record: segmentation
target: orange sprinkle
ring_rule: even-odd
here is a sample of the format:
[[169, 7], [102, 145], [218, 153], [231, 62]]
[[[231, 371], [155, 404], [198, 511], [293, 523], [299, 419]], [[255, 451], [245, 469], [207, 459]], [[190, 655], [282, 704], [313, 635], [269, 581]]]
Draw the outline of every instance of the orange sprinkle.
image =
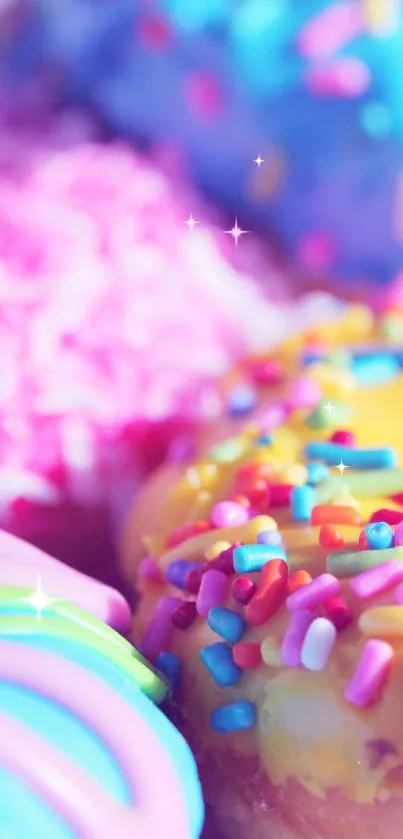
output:
[[243, 669], [255, 669], [261, 664], [262, 660], [260, 646], [259, 644], [250, 642], [242, 642], [235, 643], [232, 649], [232, 653], [234, 662], [237, 666]]
[[264, 566], [262, 570], [257, 590], [247, 606], [246, 606], [244, 615], [246, 622], [257, 626], [266, 623], [277, 611], [284, 600], [287, 593], [288, 565], [283, 559], [273, 559]]
[[174, 529], [170, 534], [167, 540], [167, 549], [173, 548], [192, 537], [211, 530], [211, 525], [208, 521], [200, 520], [193, 523], [184, 525], [184, 526]]
[[361, 518], [358, 513], [353, 507], [347, 506], [327, 504], [314, 506], [311, 516], [311, 525], [329, 525], [339, 524], [360, 526], [362, 522]]
[[340, 532], [334, 525], [330, 524], [326, 524], [321, 527], [319, 534], [319, 543], [322, 547], [331, 548], [341, 548], [344, 544], [344, 540]]
[[302, 569], [292, 572], [288, 578], [287, 591], [288, 595], [299, 589], [312, 582], [312, 577], [308, 571]]
[[241, 494], [234, 494], [228, 499], [246, 508], [250, 508], [250, 502], [248, 498], [245, 495]]

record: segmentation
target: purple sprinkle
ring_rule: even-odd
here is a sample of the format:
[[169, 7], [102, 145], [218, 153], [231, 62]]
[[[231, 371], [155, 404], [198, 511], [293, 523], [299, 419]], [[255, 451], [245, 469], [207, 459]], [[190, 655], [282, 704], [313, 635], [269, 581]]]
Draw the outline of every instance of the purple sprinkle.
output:
[[258, 534], [257, 539], [257, 543], [262, 545], [277, 546], [282, 545], [282, 538], [281, 533], [277, 530], [273, 530], [271, 531], [264, 531]]
[[384, 739], [377, 739], [366, 742], [366, 748], [369, 753], [369, 765], [371, 769], [377, 769], [385, 758], [391, 756], [397, 756], [397, 751], [393, 745], [388, 741]]
[[152, 660], [164, 649], [169, 649], [169, 640], [173, 627], [172, 620], [172, 616], [182, 601], [179, 597], [167, 596], [160, 599], [157, 605], [146, 629], [141, 647], [141, 650], [144, 655]]
[[200, 563], [191, 563], [184, 559], [175, 559], [165, 568], [165, 578], [170, 584], [178, 588], [183, 589], [186, 587], [186, 581], [189, 571], [198, 566]]
[[157, 560], [151, 557], [144, 557], [139, 564], [138, 569], [138, 573], [140, 577], [148, 582], [153, 583], [161, 583], [163, 578], [161, 570], [158, 564]]
[[243, 505], [228, 501], [224, 501], [216, 504], [211, 511], [211, 523], [217, 528], [224, 528], [241, 526], [247, 522], [249, 518], [249, 512]]
[[203, 575], [196, 601], [196, 608], [199, 615], [206, 618], [209, 612], [212, 607], [221, 605], [225, 597], [227, 586], [227, 576], [219, 570], [209, 570]]

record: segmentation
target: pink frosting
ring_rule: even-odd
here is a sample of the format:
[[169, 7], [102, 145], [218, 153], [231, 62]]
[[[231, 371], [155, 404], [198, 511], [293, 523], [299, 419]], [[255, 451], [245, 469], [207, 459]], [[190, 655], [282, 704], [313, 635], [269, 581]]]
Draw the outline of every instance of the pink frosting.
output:
[[149, 839], [155, 835], [169, 839], [190, 839], [190, 829], [187, 821], [181, 784], [171, 761], [161, 742], [143, 716], [128, 704], [105, 684], [81, 668], [50, 653], [7, 642], [0, 642], [0, 678], [34, 690], [68, 709], [99, 735], [107, 743], [121, 765], [129, 784], [134, 804], [131, 808], [113, 800], [105, 789], [70, 758], [33, 731], [0, 711], [0, 760], [12, 770], [22, 776], [49, 802], [83, 839], [107, 839], [116, 834], [122, 839]]
[[128, 603], [118, 591], [89, 577], [82, 573], [72, 569], [33, 546], [3, 531], [0, 531], [0, 585], [5, 586], [14, 586], [35, 588], [40, 577], [41, 589], [48, 595], [66, 600], [77, 605], [119, 631], [126, 632], [131, 625], [131, 612]]

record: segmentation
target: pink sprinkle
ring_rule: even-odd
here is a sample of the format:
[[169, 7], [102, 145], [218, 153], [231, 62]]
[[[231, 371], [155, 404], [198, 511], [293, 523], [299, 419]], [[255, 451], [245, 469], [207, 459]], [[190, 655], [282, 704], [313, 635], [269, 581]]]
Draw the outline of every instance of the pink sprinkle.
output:
[[138, 568], [138, 573], [141, 578], [146, 581], [152, 583], [159, 583], [163, 581], [163, 576], [158, 564], [157, 560], [151, 557], [145, 557], [140, 561]]
[[200, 562], [197, 566], [191, 569], [186, 576], [185, 583], [185, 587], [187, 592], [194, 595], [198, 593], [203, 575], [205, 574], [209, 567], [209, 563], [205, 562]]
[[352, 679], [345, 692], [345, 697], [347, 701], [361, 708], [366, 707], [371, 704], [380, 688], [386, 679], [393, 656], [393, 650], [391, 646], [382, 640], [369, 639], [366, 644]]
[[395, 559], [391, 560], [376, 567], [368, 569], [350, 580], [350, 587], [357, 597], [364, 600], [378, 595], [397, 584], [403, 581], [403, 564]]
[[403, 546], [403, 521], [398, 524], [394, 533], [394, 545], [397, 546]]
[[333, 596], [338, 594], [341, 590], [341, 583], [337, 578], [330, 574], [324, 573], [311, 582], [292, 593], [287, 599], [287, 607], [288, 611], [293, 612], [303, 609], [314, 609]]
[[318, 617], [312, 622], [307, 631], [303, 644], [301, 654], [301, 663], [307, 669], [314, 672], [321, 672], [325, 667], [336, 640], [337, 634], [336, 628], [330, 620], [322, 617]]
[[312, 19], [303, 29], [298, 38], [298, 47], [304, 57], [314, 59], [330, 57], [360, 34], [363, 28], [363, 19], [356, 2], [349, 0], [341, 0], [341, 2], [333, 3]]
[[203, 575], [197, 596], [196, 603], [197, 613], [203, 617], [207, 617], [208, 613], [212, 607], [221, 605], [225, 597], [227, 585], [227, 578], [225, 574], [216, 570], [209, 570]]
[[173, 626], [172, 621], [172, 616], [182, 601], [179, 597], [167, 596], [160, 599], [146, 629], [141, 647], [141, 652], [153, 661], [162, 650], [168, 649], [169, 645], [169, 641]]
[[351, 446], [355, 446], [355, 438], [353, 433], [349, 430], [339, 429], [334, 432], [330, 437], [330, 441], [342, 445]]
[[301, 666], [301, 656], [302, 648], [306, 633], [313, 619], [313, 615], [311, 611], [307, 610], [301, 610], [294, 613], [291, 617], [283, 640], [281, 653], [283, 663], [287, 666], [297, 668]]
[[250, 363], [249, 372], [256, 384], [264, 386], [273, 386], [279, 384], [284, 378], [284, 372], [277, 361], [269, 359], [270, 360], [254, 361]]
[[288, 404], [292, 409], [315, 408], [322, 395], [322, 390], [319, 384], [313, 379], [306, 376], [301, 376], [291, 381], [289, 388], [289, 393], [287, 401]]
[[302, 240], [298, 249], [298, 257], [305, 267], [315, 270], [325, 270], [331, 268], [336, 258], [337, 247], [334, 239], [329, 233], [319, 230], [317, 230], [305, 236]]
[[395, 602], [400, 605], [403, 605], [403, 584], [401, 584], [395, 589], [394, 596]]
[[274, 430], [284, 422], [287, 418], [288, 411], [285, 405], [279, 403], [274, 405], [272, 404], [262, 407], [256, 414], [255, 419], [259, 426], [259, 430], [263, 433], [269, 433]]
[[214, 526], [218, 528], [234, 527], [243, 525], [249, 520], [249, 511], [243, 506], [234, 502], [228, 501], [223, 501], [214, 506], [211, 512], [211, 521]]
[[351, 624], [354, 618], [353, 612], [341, 597], [336, 596], [329, 598], [324, 605], [325, 614], [334, 625], [337, 631], [341, 632]]
[[247, 605], [253, 596], [256, 590], [256, 586], [253, 580], [245, 576], [239, 576], [234, 579], [232, 585], [232, 596], [236, 602], [242, 605]]
[[193, 112], [199, 117], [206, 119], [213, 119], [221, 113], [223, 105], [223, 96], [217, 79], [213, 75], [203, 72], [190, 74], [185, 83], [185, 95], [189, 106]]
[[311, 93], [327, 97], [355, 97], [365, 92], [368, 88], [370, 81], [370, 74], [368, 69], [364, 63], [357, 59], [347, 57], [326, 65], [311, 67], [308, 71], [306, 77], [307, 86]]

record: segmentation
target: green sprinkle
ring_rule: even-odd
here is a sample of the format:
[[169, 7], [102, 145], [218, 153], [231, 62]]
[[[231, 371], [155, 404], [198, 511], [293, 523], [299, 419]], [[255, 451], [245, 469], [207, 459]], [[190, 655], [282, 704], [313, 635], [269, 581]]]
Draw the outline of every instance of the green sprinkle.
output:
[[383, 337], [391, 343], [400, 343], [403, 335], [403, 319], [402, 315], [392, 315], [392, 314], [384, 317], [381, 322], [381, 329]]
[[328, 363], [333, 366], [345, 368], [349, 368], [351, 361], [352, 357], [350, 352], [344, 348], [338, 348], [328, 355]]
[[367, 570], [378, 566], [392, 559], [397, 559], [403, 561], [403, 547], [396, 547], [387, 549], [367, 550], [355, 552], [342, 552], [344, 551], [333, 552], [328, 555], [326, 563], [327, 567], [327, 571], [337, 577], [352, 577]]
[[231, 438], [212, 448], [209, 453], [210, 457], [216, 462], [221, 463], [228, 463], [228, 464], [236, 462], [245, 452], [245, 443], [235, 438]]
[[352, 415], [352, 409], [350, 405], [333, 400], [326, 400], [322, 399], [318, 406], [305, 420], [307, 426], [313, 429], [321, 429], [342, 427], [350, 422]]
[[348, 471], [344, 473], [342, 479], [335, 475], [328, 478], [321, 484], [317, 487], [318, 503], [325, 503], [333, 499], [336, 495], [340, 495], [340, 488], [343, 487], [347, 489], [353, 497], [389, 496], [403, 492], [403, 468], [391, 468], [393, 469], [372, 470], [350, 473]]

